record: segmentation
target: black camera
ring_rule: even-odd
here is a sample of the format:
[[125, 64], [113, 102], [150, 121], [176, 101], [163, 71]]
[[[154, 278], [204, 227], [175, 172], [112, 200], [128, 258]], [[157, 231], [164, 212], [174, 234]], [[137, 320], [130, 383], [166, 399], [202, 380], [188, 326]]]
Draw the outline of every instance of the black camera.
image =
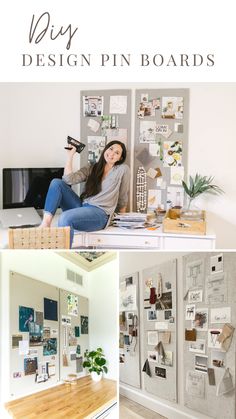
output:
[[[67, 136], [67, 141], [68, 145], [74, 146], [76, 148], [76, 152], [81, 153], [85, 147], [85, 144], [84, 144], [77, 140], [69, 136]], [[63, 148], [66, 148], [64, 149], [70, 150], [73, 148], [68, 146]]]

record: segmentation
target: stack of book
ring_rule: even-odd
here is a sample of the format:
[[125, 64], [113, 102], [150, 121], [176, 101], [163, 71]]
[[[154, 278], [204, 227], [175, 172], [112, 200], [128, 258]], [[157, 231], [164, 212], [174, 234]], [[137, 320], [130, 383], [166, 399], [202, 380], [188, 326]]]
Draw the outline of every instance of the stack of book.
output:
[[147, 214], [139, 213], [135, 212], [131, 212], [129, 213], [123, 213], [115, 214], [114, 218], [113, 219], [112, 225], [117, 227], [131, 229], [143, 228], [147, 227]]

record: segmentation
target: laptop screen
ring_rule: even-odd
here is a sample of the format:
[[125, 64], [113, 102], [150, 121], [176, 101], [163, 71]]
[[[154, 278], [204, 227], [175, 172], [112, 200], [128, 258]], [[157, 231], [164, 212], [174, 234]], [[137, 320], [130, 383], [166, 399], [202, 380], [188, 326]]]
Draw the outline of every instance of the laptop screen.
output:
[[60, 168], [3, 168], [3, 209], [27, 207], [33, 207], [36, 209], [43, 209], [47, 193], [51, 180], [55, 178], [62, 178], [64, 169]]

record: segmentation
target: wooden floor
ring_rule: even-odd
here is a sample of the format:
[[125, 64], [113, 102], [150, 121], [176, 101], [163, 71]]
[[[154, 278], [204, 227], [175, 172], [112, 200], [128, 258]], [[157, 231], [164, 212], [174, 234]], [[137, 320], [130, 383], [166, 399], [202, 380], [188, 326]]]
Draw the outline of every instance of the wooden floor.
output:
[[49, 419], [65, 418], [78, 419], [83, 418], [83, 419], [92, 417], [95, 414], [109, 406], [116, 401], [116, 382], [108, 379], [103, 379], [97, 383], [93, 382], [89, 376], [77, 380], [77, 385], [68, 385], [62, 384], [47, 390], [42, 391], [7, 403], [5, 407], [12, 418], [21, 419], [46, 418]]
[[130, 400], [123, 396], [120, 396], [120, 411], [119, 418], [122, 419], [167, 419], [155, 412], [146, 408], [141, 405]]

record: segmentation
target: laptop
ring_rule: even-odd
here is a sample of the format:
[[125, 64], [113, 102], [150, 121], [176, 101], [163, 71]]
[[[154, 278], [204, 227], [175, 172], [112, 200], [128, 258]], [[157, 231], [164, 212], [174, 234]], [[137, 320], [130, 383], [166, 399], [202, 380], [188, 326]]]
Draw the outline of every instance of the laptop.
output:
[[41, 224], [41, 218], [35, 209], [35, 208], [31, 207], [28, 207], [24, 208], [18, 208], [6, 209], [0, 210], [0, 221], [2, 225], [2, 228], [17, 227], [35, 227]]

